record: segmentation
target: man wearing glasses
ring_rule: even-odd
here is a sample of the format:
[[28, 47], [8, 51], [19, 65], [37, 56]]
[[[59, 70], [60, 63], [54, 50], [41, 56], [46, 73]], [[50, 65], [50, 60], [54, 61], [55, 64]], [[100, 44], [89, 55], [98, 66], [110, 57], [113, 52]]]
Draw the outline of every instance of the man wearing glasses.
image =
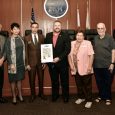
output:
[[106, 32], [106, 28], [104, 23], [98, 23], [97, 26], [97, 30], [98, 34], [94, 39], [94, 53], [95, 51], [94, 60], [94, 72], [96, 80], [97, 85], [99, 92], [98, 98], [94, 101], [99, 102], [102, 100], [105, 100], [105, 104], [108, 105], [112, 104], [111, 103], [111, 86], [113, 78], [113, 72], [115, 60], [115, 42], [113, 38], [108, 34]]

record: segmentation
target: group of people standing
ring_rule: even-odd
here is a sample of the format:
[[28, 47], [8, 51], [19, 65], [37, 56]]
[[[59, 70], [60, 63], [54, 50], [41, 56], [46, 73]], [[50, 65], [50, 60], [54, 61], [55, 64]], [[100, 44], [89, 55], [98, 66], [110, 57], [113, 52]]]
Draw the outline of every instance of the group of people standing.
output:
[[[41, 64], [40, 53], [40, 46], [43, 42], [44, 44], [44, 39], [43, 35], [39, 34], [38, 33], [39, 24], [35, 22], [31, 24], [31, 28], [32, 34], [25, 37], [24, 38], [20, 36], [20, 25], [17, 23], [12, 23], [11, 26], [11, 35], [10, 37], [6, 39], [2, 37], [0, 37], [0, 45], [1, 49], [0, 56], [1, 56], [0, 63], [0, 69], [1, 69], [3, 65], [3, 62], [6, 58], [8, 65], [8, 76], [11, 87], [12, 94], [13, 98], [12, 102], [15, 106], [17, 103], [17, 98], [20, 102], [24, 102], [24, 100], [22, 94], [22, 83], [21, 83], [25, 76], [25, 70], [28, 70], [29, 77], [29, 81], [31, 92], [30, 102], [33, 102], [36, 96], [35, 91], [35, 83], [36, 73], [38, 74], [39, 86], [39, 95], [38, 95], [41, 99], [45, 100], [46, 98], [43, 94], [43, 79], [44, 75], [43, 74], [44, 64]], [[3, 80], [1, 80], [0, 85], [2, 85], [0, 88], [2, 90], [3, 85]], [[4, 99], [1, 95], [1, 103], [5, 103]], [[0, 75], [0, 78], [4, 79], [3, 78], [3, 72], [2, 70], [2, 75]], [[36, 36], [36, 40], [35, 42], [35, 38]], [[2, 92], [1, 90], [1, 94], [2, 96]], [[1, 41], [5, 40], [4, 41], [4, 42]]]
[[111, 87], [114, 75], [115, 56], [115, 42], [113, 38], [108, 34], [106, 32], [106, 28], [104, 23], [98, 23], [97, 25], [97, 29], [98, 35], [96, 36], [95, 37], [93, 41], [93, 46], [90, 41], [86, 40], [84, 40], [85, 36], [83, 31], [78, 31], [76, 35], [76, 40], [71, 42], [71, 51], [68, 57], [71, 73], [75, 78], [76, 83], [77, 87], [78, 98], [75, 102], [76, 104], [80, 104], [85, 101], [86, 101], [85, 107], [87, 108], [91, 108], [92, 104], [92, 76], [94, 72], [94, 74], [96, 79], [97, 87], [99, 91], [98, 97], [97, 97], [95, 101], [98, 102], [102, 101], [100, 100], [105, 100], [106, 105], [110, 105], [112, 100], [111, 93]]
[[[58, 100], [60, 94], [59, 91], [61, 84], [62, 92], [62, 98], [65, 104], [69, 101], [69, 67], [70, 69], [71, 75], [75, 77], [75, 81], [77, 86], [77, 90], [78, 98], [74, 103], [79, 104], [86, 101], [85, 108], [91, 108], [92, 104], [92, 77], [94, 73], [97, 85], [99, 92], [98, 98], [96, 98], [95, 102], [99, 102], [105, 99], [106, 105], [110, 105], [112, 100], [111, 95], [111, 86], [113, 79], [114, 74], [115, 54], [115, 41], [110, 35], [106, 33], [106, 28], [104, 23], [97, 23], [97, 29], [98, 35], [94, 39], [93, 46], [89, 40], [85, 40], [85, 35], [83, 30], [78, 30], [75, 37], [76, 38], [74, 41], [70, 41], [70, 39], [67, 33], [61, 31], [62, 29], [62, 23], [57, 20], [53, 23], [53, 32], [47, 33], [45, 40], [44, 36], [38, 32], [39, 24], [35, 22], [31, 23], [31, 30], [33, 32], [29, 35], [22, 38], [20, 35], [20, 28], [19, 24], [15, 23], [11, 23], [11, 31], [12, 35], [5, 41], [2, 47], [2, 38], [0, 35], [0, 77], [4, 78], [2, 73], [1, 75], [1, 70], [3, 65], [3, 61], [7, 58], [8, 66], [8, 73], [9, 81], [11, 85], [13, 100], [12, 99], [13, 104], [17, 104], [17, 100], [18, 98], [21, 102], [25, 102], [22, 95], [21, 81], [25, 78], [24, 77], [25, 70], [28, 70], [30, 88], [31, 90], [30, 102], [34, 101], [36, 97], [35, 87], [35, 83], [36, 73], [38, 78], [39, 92], [38, 96], [44, 100], [48, 99], [44, 96], [43, 90], [44, 72], [46, 65], [48, 65], [49, 73], [51, 78], [52, 92], [52, 101], [54, 102]], [[41, 57], [40, 53], [41, 48], [41, 44], [53, 44], [53, 62], [45, 64], [41, 63]], [[0, 87], [1, 95], [2, 93], [2, 87]], [[2, 94], [0, 98], [2, 101]], [[3, 83], [0, 82], [1, 86]]]

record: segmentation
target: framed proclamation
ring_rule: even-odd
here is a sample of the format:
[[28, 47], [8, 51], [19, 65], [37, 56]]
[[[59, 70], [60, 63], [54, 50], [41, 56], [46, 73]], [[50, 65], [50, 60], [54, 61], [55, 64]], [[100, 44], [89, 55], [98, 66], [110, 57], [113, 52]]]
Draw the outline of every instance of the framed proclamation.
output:
[[42, 44], [41, 47], [41, 63], [44, 63], [53, 62], [53, 48], [52, 44]]

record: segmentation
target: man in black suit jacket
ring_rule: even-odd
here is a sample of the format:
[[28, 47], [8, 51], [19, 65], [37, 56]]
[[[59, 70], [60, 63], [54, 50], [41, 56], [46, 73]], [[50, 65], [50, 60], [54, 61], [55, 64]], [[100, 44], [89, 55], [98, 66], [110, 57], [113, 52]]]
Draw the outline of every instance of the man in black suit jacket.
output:
[[[4, 61], [6, 56], [5, 47], [6, 38], [4, 36], [0, 35], [0, 103], [5, 103], [8, 101], [2, 97], [2, 92], [4, 80]], [[2, 28], [2, 27], [1, 23], [0, 26], [0, 32]]]
[[47, 34], [46, 36], [45, 43], [48, 44], [53, 44], [53, 58], [54, 58], [52, 63], [48, 63], [49, 71], [51, 79], [52, 87], [52, 101], [56, 101], [58, 99], [59, 95], [59, 77], [60, 75], [60, 79], [62, 90], [62, 95], [64, 102], [68, 102], [69, 96], [69, 81], [68, 64], [67, 57], [70, 51], [71, 46], [70, 44], [70, 40], [67, 34], [62, 32], [61, 29], [61, 22], [57, 20], [56, 20], [53, 25], [53, 32]]

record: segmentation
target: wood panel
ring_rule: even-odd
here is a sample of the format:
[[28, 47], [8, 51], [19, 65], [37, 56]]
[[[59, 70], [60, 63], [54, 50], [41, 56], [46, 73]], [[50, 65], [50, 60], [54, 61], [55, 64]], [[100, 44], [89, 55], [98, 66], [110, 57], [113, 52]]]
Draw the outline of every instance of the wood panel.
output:
[[91, 9], [90, 13], [91, 11], [91, 26], [92, 28], [96, 28], [96, 24], [100, 22], [101, 22], [105, 23], [107, 30], [107, 32], [111, 33], [111, 2], [108, 0], [91, 0], [91, 6], [90, 4]]
[[[107, 28], [107, 32], [111, 33], [111, 28], [112, 28], [115, 28], [115, 14], [114, 16], [115, 8], [115, 0], [90, 0], [90, 8], [91, 28], [96, 28], [96, 24], [99, 22], [103, 22], [105, 23]], [[81, 28], [84, 29], [85, 29], [86, 24], [87, 0], [68, 0], [69, 8], [69, 9], [66, 15], [60, 19], [62, 22], [62, 28], [65, 29], [77, 29], [77, 3], [78, 5], [80, 14]], [[5, 30], [8, 30], [10, 33], [10, 24], [13, 22], [18, 22], [21, 26], [21, 0], [0, 0], [0, 22], [3, 26], [4, 31]], [[48, 32], [52, 30], [52, 24], [55, 19], [48, 17], [44, 11], [44, 1], [46, 0], [32, 0], [34, 1], [33, 5], [35, 14], [36, 21], [39, 22], [40, 28], [41, 29], [42, 29], [44, 33]], [[22, 26], [21, 28], [23, 33], [21, 34], [24, 35], [26, 29], [30, 29], [31, 9], [31, 7], [30, 0], [22, 0]], [[48, 68], [45, 70], [44, 83], [44, 88], [45, 94], [51, 94], [51, 84]], [[7, 69], [7, 65], [5, 62], [5, 72], [4, 95], [11, 95], [10, 86], [9, 82], [8, 81]], [[27, 71], [25, 75], [25, 79], [23, 82], [23, 92], [26, 96], [27, 95], [30, 93], [29, 87], [28, 76]], [[76, 87], [74, 79], [70, 74], [70, 93], [76, 93]], [[93, 90], [94, 92], [97, 91], [96, 82], [95, 84], [95, 79], [93, 76]], [[115, 91], [115, 83], [113, 83], [112, 90]], [[111, 2], [112, 4], [112, 22], [111, 21]], [[36, 79], [36, 91], [38, 91], [37, 82], [37, 76]], [[112, 24], [112, 27], [111, 26], [111, 22]], [[68, 23], [68, 27], [67, 25]]]
[[[113, 2], [112, 13], [113, 27], [115, 24], [114, 17], [115, 19], [114, 13], [115, 9], [114, 7], [115, 1], [113, 0], [90, 0], [90, 6], [91, 24], [91, 28], [96, 28], [96, 24], [99, 22], [103, 22], [106, 24], [107, 30], [110, 34], [111, 28], [111, 1]], [[20, 25], [21, 21], [21, 3], [20, 1], [22, 0], [11, 0], [9, 1], [5, 0], [1, 0], [0, 9], [0, 23], [2, 23], [5, 30], [9, 30], [10, 33], [10, 24], [13, 22], [18, 22]], [[77, 27], [77, 15], [76, 17], [77, 11], [77, 5], [78, 3], [80, 14], [81, 28], [85, 29], [86, 21], [86, 6], [87, 8], [86, 0], [83, 1], [79, 0], [68, 0], [69, 5], [69, 9], [66, 15], [60, 19], [63, 22], [62, 25], [65, 30], [67, 27], [67, 20], [69, 29], [76, 29]], [[44, 0], [34, 0], [34, 4], [33, 5], [35, 13], [36, 21], [38, 21], [40, 23], [40, 27], [43, 31], [45, 27], [46, 28], [49, 29], [49, 26], [52, 27], [52, 22], [56, 19], [53, 19], [49, 17], [45, 14], [43, 6], [44, 4]], [[23, 0], [22, 3], [22, 22], [23, 28], [22, 26], [23, 32], [30, 27], [31, 11], [31, 7], [30, 0]]]
[[5, 30], [9, 30], [10, 33], [10, 24], [13, 22], [18, 22], [20, 25], [20, 21], [22, 20], [20, 20], [21, 14], [20, 13], [21, 9], [20, 5], [21, 7], [20, 2], [20, 0], [15, 0], [17, 1], [13, 0], [9, 0], [11, 1], [5, 0], [0, 0], [0, 22], [3, 26], [4, 31]]
[[112, 28], [115, 29], [115, 0], [112, 0]]

